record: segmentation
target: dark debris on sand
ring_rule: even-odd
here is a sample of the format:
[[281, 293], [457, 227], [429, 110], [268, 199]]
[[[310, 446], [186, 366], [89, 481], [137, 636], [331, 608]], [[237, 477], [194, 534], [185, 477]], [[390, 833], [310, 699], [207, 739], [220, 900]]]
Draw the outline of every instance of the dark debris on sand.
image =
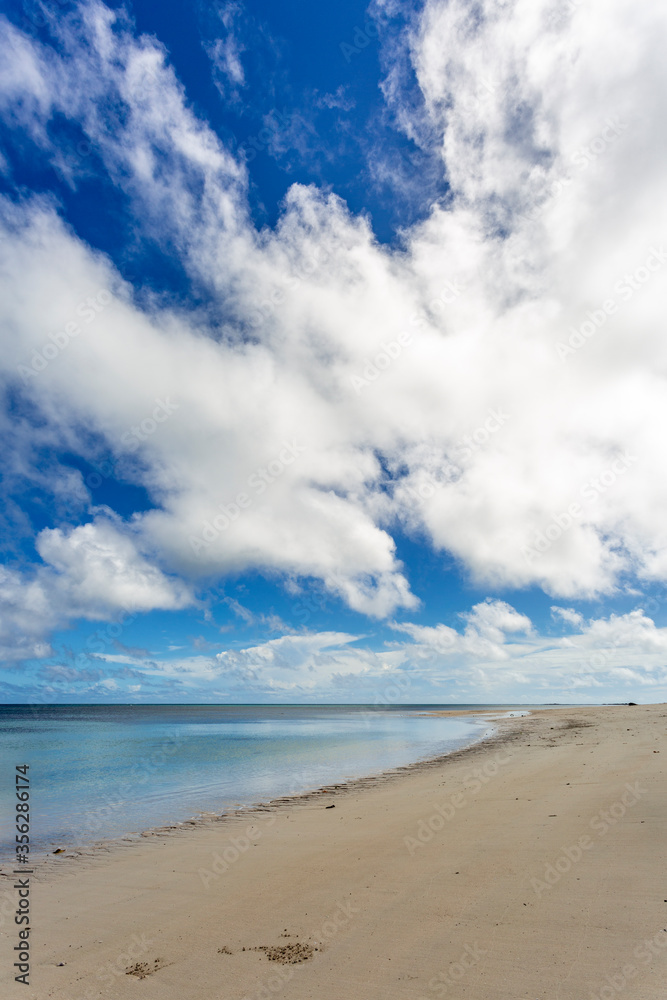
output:
[[296, 943], [280, 946], [260, 946], [252, 950], [259, 951], [263, 951], [269, 961], [275, 961], [284, 964], [296, 964], [307, 961], [312, 958], [314, 953], [317, 949], [307, 943]]

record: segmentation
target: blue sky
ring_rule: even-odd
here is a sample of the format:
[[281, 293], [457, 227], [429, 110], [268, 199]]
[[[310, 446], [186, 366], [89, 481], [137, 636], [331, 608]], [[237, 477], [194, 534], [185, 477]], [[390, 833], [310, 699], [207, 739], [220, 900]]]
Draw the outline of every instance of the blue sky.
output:
[[25, 0], [0, 16], [0, 254], [3, 408], [3, 565], [0, 571], [0, 698], [6, 701], [544, 702], [661, 701], [667, 696], [664, 337], [664, 139], [656, 124], [664, 110], [664, 10], [649, 2], [638, 19], [628, 0], [569, 2], [507, 0], [292, 4], [252, 2], [112, 4]]

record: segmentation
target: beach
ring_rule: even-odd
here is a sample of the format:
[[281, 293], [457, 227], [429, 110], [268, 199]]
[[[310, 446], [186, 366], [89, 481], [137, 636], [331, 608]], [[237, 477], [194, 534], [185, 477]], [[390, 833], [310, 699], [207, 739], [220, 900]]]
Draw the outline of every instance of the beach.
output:
[[[477, 717], [424, 715], [425, 709], [458, 709], [470, 706], [382, 706], [272, 705], [268, 706], [184, 705], [140, 706], [136, 705], [40, 706], [0, 706], [0, 761], [26, 764], [32, 778], [30, 840], [31, 860], [65, 847], [69, 854], [99, 841], [109, 842], [150, 829], [197, 819], [201, 814], [220, 815], [263, 802], [386, 771], [405, 764], [445, 754], [483, 736], [486, 727]], [[0, 866], [14, 855], [14, 781], [0, 781]]]
[[[117, 843], [79, 854], [54, 856], [31, 875], [30, 985], [15, 982], [11, 956], [19, 934], [3, 903], [1, 982], [4, 997], [65, 1000], [108, 998], [238, 1000], [270, 997], [429, 1000], [440, 997], [474, 1000], [575, 1000], [624, 996], [631, 1000], [664, 1000], [667, 969], [667, 879], [665, 875], [667, 705], [549, 708], [524, 717], [496, 718], [494, 736], [448, 756], [234, 815], [149, 833], [137, 842]], [[2, 899], [17, 898], [12, 877], [3, 868]]]

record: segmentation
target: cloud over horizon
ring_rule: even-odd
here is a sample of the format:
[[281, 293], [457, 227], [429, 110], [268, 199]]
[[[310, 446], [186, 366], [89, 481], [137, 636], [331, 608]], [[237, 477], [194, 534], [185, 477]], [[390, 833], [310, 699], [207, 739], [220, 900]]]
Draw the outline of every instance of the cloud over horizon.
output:
[[[475, 699], [495, 703], [512, 687], [516, 703], [558, 699], [598, 702], [603, 691], [615, 684], [620, 692], [640, 692], [649, 699], [667, 683], [667, 628], [659, 628], [640, 609], [623, 615], [571, 623], [572, 609], [554, 608], [571, 625], [563, 635], [537, 633], [530, 620], [503, 601], [485, 601], [460, 616], [464, 623], [462, 629], [448, 626], [422, 627], [409, 623], [394, 624], [394, 630], [408, 635], [409, 641], [388, 640], [378, 648], [369, 648], [368, 637], [338, 632], [303, 632], [206, 655], [155, 658], [122, 652], [91, 655], [91, 665], [105, 665], [105, 676], [119, 665], [126, 683], [140, 681], [137, 688], [149, 693], [157, 682], [169, 682], [173, 697], [188, 698], [207, 688], [226, 698], [250, 695], [296, 701], [321, 698], [344, 701], [349, 694], [380, 707], [431, 700], [467, 703]], [[46, 671], [45, 678], [61, 696], [77, 694], [77, 673], [60, 674]]]

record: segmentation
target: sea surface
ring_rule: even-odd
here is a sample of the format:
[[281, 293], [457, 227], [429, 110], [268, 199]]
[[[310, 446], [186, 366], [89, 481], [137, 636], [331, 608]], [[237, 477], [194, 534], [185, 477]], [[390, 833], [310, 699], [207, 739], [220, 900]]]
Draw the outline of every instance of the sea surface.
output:
[[484, 711], [488, 706], [256, 706], [8, 705], [0, 706], [0, 856], [6, 861], [14, 852], [15, 765], [29, 765], [31, 846], [33, 855], [60, 848], [80, 848], [92, 842], [134, 834], [158, 825], [185, 821], [204, 813], [221, 813], [329, 784], [372, 774], [448, 752], [481, 738], [489, 728], [487, 720], [431, 717], [422, 714], [436, 709], [474, 707]]

